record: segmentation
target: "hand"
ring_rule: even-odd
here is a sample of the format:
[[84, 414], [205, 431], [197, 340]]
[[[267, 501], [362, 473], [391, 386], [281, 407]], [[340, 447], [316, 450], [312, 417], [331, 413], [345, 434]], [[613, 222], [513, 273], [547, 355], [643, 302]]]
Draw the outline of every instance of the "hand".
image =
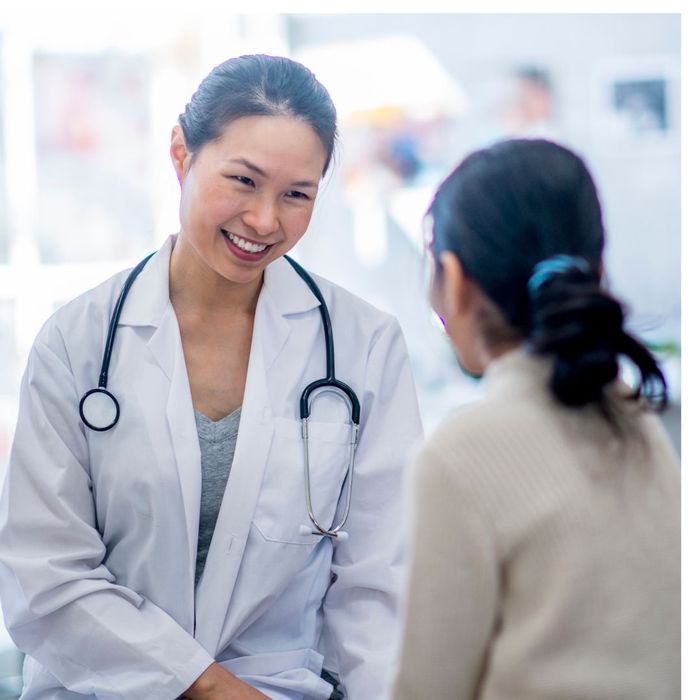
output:
[[182, 698], [190, 700], [270, 700], [268, 697], [239, 679], [219, 664], [213, 663], [201, 674], [189, 689], [185, 691]]

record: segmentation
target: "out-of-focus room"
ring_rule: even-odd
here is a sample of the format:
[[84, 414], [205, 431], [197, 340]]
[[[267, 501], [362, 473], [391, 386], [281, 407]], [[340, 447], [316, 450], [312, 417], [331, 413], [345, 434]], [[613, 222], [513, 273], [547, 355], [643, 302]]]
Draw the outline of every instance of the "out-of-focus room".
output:
[[[606, 278], [630, 311], [629, 328], [656, 353], [668, 378], [671, 402], [662, 419], [680, 452], [681, 371], [680, 214], [680, 16], [676, 14], [209, 14], [205, 17], [162, 17], [157, 24], [119, 15], [101, 20], [69, 16], [40, 24], [24, 16], [0, 21], [0, 479], [10, 454], [21, 376], [31, 344], [42, 323], [58, 307], [117, 271], [130, 267], [178, 229], [178, 185], [168, 154], [171, 130], [198, 83], [214, 64], [236, 54], [265, 53], [289, 56], [307, 65], [330, 91], [340, 118], [340, 147], [324, 183], [309, 231], [292, 254], [309, 269], [338, 283], [400, 319], [410, 353], [427, 434], [447, 412], [477, 397], [480, 384], [463, 373], [427, 301], [423, 215], [438, 184], [469, 151], [511, 136], [551, 138], [582, 154], [599, 186], [607, 230]], [[17, 697], [21, 684], [21, 656], [0, 626], [0, 698]]]

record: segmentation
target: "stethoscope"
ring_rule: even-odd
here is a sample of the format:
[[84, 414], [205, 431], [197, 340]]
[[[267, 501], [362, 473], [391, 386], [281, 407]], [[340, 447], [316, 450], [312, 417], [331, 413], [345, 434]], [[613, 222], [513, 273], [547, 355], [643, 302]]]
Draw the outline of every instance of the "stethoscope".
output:
[[[317, 285], [304, 268], [291, 258], [285, 255], [287, 261], [307, 285], [319, 302], [324, 332], [326, 356], [326, 376], [311, 383], [304, 388], [300, 397], [301, 434], [304, 452], [304, 471], [307, 511], [314, 528], [304, 525], [299, 528], [300, 534], [328, 536], [339, 540], [346, 539], [348, 535], [342, 529], [348, 519], [351, 505], [355, 455], [358, 439], [360, 415], [360, 403], [354, 391], [346, 384], [335, 377], [335, 355], [331, 320], [325, 300]], [[338, 394], [346, 403], [351, 421], [350, 453], [349, 462], [343, 481], [343, 488], [347, 482], [347, 491], [342, 518], [335, 527], [325, 528], [316, 517], [312, 502], [309, 460], [308, 427], [312, 397], [328, 391]], [[79, 415], [88, 428], [100, 432], [108, 431], [117, 424], [120, 414], [120, 406], [115, 396], [107, 389], [108, 373], [119, 319], [128, 293], [135, 280], [153, 255], [152, 252], [130, 272], [120, 292], [110, 319], [99, 379], [97, 387], [86, 392], [79, 403]]]

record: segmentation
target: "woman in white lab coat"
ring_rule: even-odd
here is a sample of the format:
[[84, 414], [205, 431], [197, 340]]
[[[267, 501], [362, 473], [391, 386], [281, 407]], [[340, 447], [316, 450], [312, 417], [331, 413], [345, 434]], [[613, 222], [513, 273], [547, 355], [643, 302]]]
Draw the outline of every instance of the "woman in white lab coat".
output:
[[[343, 539], [309, 534], [298, 401], [304, 386], [325, 375], [326, 353], [318, 299], [284, 257], [308, 227], [320, 181], [331, 161], [336, 131], [335, 111], [326, 91], [306, 68], [287, 59], [250, 55], [224, 62], [203, 81], [172, 132], [171, 156], [181, 187], [180, 230], [149, 260], [129, 291], [119, 320], [109, 372], [109, 389], [120, 405], [119, 421], [108, 431], [89, 430], [80, 418], [79, 401], [97, 383], [111, 315], [128, 272], [121, 273], [61, 308], [46, 322], [32, 349], [22, 385], [18, 423], [0, 508], [0, 591], [6, 624], [18, 647], [26, 652], [24, 698], [31, 700], [78, 698], [168, 700], [179, 698], [326, 700], [333, 687], [321, 678], [322, 667], [334, 669], [349, 700], [364, 700], [382, 695], [396, 620], [396, 591], [402, 556], [395, 536], [403, 457], [422, 430], [404, 341], [395, 319], [317, 276], [333, 324], [336, 376], [356, 391], [361, 407], [351, 510]], [[309, 426], [310, 472], [314, 511], [324, 528], [338, 522], [343, 512], [351, 430], [344, 401], [322, 393], [313, 402]], [[204, 463], [201, 426], [214, 427], [241, 409], [230, 473], [213, 480]], [[203, 535], [205, 518], [214, 534]]]

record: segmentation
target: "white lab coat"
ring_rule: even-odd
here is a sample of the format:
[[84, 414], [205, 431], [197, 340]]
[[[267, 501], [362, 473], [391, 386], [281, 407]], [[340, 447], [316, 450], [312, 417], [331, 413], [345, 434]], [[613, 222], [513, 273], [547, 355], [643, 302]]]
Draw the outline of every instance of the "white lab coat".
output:
[[[109, 318], [126, 273], [118, 275], [58, 310], [42, 329], [31, 352], [22, 386], [18, 424], [0, 506], [0, 590], [6, 625], [17, 646], [26, 652], [25, 700], [62, 700], [87, 696], [107, 700], [174, 700], [215, 660], [275, 700], [326, 699], [331, 687], [318, 677], [323, 663], [337, 668], [350, 700], [366, 700], [383, 695], [397, 621], [396, 596], [403, 556], [396, 535], [404, 458], [421, 433], [415, 391], [403, 338], [395, 319], [318, 277], [333, 322], [337, 377], [354, 388], [362, 404], [352, 509], [346, 528], [350, 538], [340, 542], [299, 534], [299, 525], [307, 523], [298, 399], [304, 385], [325, 375], [325, 348], [317, 300], [287, 262], [280, 258], [267, 268], [257, 308], [237, 447], [203, 575], [195, 593], [194, 582], [201, 484], [200, 452], [178, 324], [167, 293], [171, 238], [138, 276], [123, 308], [107, 385], [121, 403], [121, 419], [110, 432], [93, 432], [81, 424], [78, 399], [97, 383]], [[349, 437], [347, 410], [341, 400], [322, 394], [312, 405], [310, 441], [314, 507], [326, 524], [336, 517]]]

